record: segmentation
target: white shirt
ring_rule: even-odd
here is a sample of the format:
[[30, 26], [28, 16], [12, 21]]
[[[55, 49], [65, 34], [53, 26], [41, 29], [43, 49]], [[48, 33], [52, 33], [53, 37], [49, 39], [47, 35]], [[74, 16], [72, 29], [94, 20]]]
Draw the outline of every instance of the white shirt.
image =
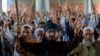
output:
[[14, 42], [14, 38], [11, 33], [8, 27], [4, 28], [3, 27], [3, 31], [5, 35], [5, 37], [10, 44], [13, 45], [15, 44], [13, 44]]
[[13, 56], [21, 56], [16, 50], [16, 43], [14, 46], [14, 52]]
[[94, 29], [96, 27], [97, 23], [95, 19], [95, 18], [94, 14], [91, 14], [89, 23], [90, 24], [88, 25]]
[[65, 21], [66, 17], [62, 16], [60, 22], [60, 24], [63, 25], [61, 26], [65, 28]]

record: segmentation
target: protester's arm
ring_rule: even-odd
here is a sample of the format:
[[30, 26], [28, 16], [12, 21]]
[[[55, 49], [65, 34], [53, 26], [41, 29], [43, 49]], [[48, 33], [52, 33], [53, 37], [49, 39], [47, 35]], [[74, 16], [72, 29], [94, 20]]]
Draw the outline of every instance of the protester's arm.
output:
[[37, 41], [32, 39], [32, 40], [27, 41], [23, 38], [18, 39], [20, 40], [20, 44], [22, 48], [30, 52], [35, 54], [39, 53], [39, 52], [41, 48], [41, 44], [37, 42]]
[[74, 49], [79, 43], [81, 38], [80, 35], [81, 37], [80, 31], [81, 25], [80, 20], [77, 19], [75, 23], [73, 24], [75, 24], [74, 29], [74, 35], [73, 39], [67, 42], [58, 43], [57, 45], [59, 46], [62, 51], [68, 53]]
[[59, 50], [63, 51], [64, 53], [68, 53], [74, 49], [79, 43], [80, 41], [80, 37], [76, 36], [71, 40], [66, 42], [59, 42], [54, 45], [57, 46]]
[[4, 38], [7, 39], [8, 42], [12, 45], [14, 45], [14, 39], [13, 35], [12, 35], [10, 30], [8, 26], [8, 21], [6, 20], [4, 20], [3, 30]]

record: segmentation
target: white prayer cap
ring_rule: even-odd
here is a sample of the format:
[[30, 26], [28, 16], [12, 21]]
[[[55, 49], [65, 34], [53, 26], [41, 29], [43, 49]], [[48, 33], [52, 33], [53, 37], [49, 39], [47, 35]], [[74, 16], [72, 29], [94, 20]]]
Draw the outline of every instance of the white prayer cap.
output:
[[83, 28], [83, 35], [87, 29], [90, 29], [93, 33], [94, 31], [95, 30], [91, 27], [87, 27]]
[[44, 29], [42, 28], [37, 28], [34, 33], [35, 37], [37, 37], [37, 34], [39, 31], [43, 31], [44, 33]]
[[24, 27], [29, 27], [32, 31], [32, 26], [28, 24], [26, 24], [22, 26], [22, 30]]

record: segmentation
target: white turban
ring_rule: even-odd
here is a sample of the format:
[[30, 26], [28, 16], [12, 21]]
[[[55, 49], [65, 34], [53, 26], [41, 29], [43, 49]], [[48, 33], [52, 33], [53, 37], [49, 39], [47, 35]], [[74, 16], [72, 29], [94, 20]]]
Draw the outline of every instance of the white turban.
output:
[[95, 30], [91, 27], [85, 27], [83, 30], [83, 35], [87, 29], [90, 29], [93, 33], [94, 31]]
[[22, 26], [22, 29], [27, 26], [28, 27], [32, 30], [32, 26], [28, 24], [26, 24]]
[[44, 33], [44, 29], [42, 28], [37, 28], [34, 33], [34, 34], [36, 38], [39, 31], [43, 31]]

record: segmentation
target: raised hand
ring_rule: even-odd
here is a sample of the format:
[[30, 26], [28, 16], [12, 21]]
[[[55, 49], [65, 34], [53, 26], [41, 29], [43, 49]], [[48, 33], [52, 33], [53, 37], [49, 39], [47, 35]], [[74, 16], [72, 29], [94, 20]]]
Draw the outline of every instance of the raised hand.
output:
[[75, 33], [79, 33], [80, 30], [82, 25], [81, 22], [82, 18], [81, 18], [78, 16], [75, 21], [74, 24], [74, 29]]

